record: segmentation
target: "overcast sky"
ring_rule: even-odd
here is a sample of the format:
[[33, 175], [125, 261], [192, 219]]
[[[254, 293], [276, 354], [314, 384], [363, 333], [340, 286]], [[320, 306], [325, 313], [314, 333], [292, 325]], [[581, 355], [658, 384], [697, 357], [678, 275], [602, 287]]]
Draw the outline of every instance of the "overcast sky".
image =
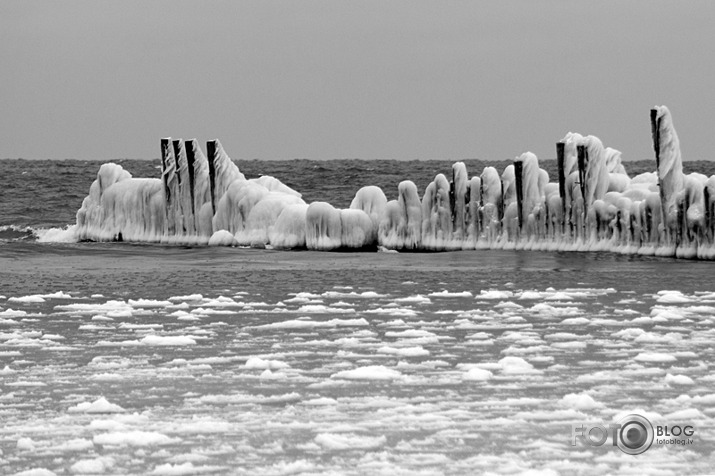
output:
[[657, 103], [671, 108], [685, 159], [715, 159], [715, 1], [636, 0], [602, 1], [262, 1], [4, 1], [0, 2], [0, 157], [103, 159], [158, 157], [161, 136], [220, 140], [233, 159], [341, 158], [446, 159], [510, 159], [528, 150], [543, 158], [554, 158], [555, 143], [569, 131], [598, 135], [606, 145], [622, 150], [625, 159], [653, 158], [648, 110]]

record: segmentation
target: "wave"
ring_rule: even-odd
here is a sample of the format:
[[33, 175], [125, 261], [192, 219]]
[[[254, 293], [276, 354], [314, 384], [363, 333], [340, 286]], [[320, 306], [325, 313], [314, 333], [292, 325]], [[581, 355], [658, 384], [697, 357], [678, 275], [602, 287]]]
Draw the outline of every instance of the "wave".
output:
[[12, 224], [0, 226], [0, 243], [21, 242], [65, 243], [70, 243], [78, 241], [75, 231], [76, 225], [68, 225], [64, 227], [54, 227], [48, 228], [25, 226]]
[[37, 239], [36, 229], [28, 226], [12, 225], [0, 226], [0, 242], [34, 241], [38, 240]]

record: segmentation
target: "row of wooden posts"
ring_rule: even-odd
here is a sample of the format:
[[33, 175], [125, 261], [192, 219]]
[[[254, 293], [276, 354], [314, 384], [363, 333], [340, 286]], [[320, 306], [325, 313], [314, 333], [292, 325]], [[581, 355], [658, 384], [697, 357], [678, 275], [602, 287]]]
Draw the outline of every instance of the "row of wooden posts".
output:
[[[181, 186], [181, 179], [179, 159], [183, 148], [186, 156], [189, 181], [189, 186], [192, 202], [192, 208], [194, 201], [194, 176], [196, 157], [193, 141], [191, 141], [192, 147], [185, 147], [182, 140], [177, 139], [161, 138], [162, 179], [167, 202], [172, 200], [171, 193], [168, 182], [168, 178], [164, 173], [170, 164], [167, 161], [173, 156], [177, 180]], [[215, 173], [215, 165], [219, 149], [217, 140], [209, 140], [207, 143], [207, 157], [210, 183], [212, 212], [215, 213], [216, 207], [216, 201], [215, 190], [216, 186]], [[171, 154], [169, 153], [171, 144]], [[196, 211], [192, 209], [192, 214]]]
[[[162, 177], [167, 204], [173, 200], [166, 171], [170, 164], [167, 162], [173, 158], [176, 171], [176, 179], [181, 187], [181, 179], [179, 159], [183, 148], [187, 161], [189, 184], [193, 214], [194, 194], [194, 173], [196, 158], [195, 141], [190, 141], [191, 147], [186, 147], [182, 140], [165, 138], [161, 142]], [[565, 144], [562, 140], [556, 143], [559, 193], [561, 200], [563, 222], [562, 227], [563, 233], [567, 225], [571, 227], [570, 219], [566, 214], [566, 179], [564, 167], [565, 153]], [[215, 191], [216, 187], [215, 166], [221, 149], [217, 140], [208, 140], [207, 145], [207, 156], [211, 193], [212, 213], [216, 211], [217, 199]], [[588, 205], [585, 201], [586, 191], [586, 173], [589, 161], [588, 151], [585, 145], [577, 145], [577, 161], [581, 194], [584, 199], [584, 215], [588, 214]], [[515, 161], [514, 166], [519, 229], [522, 229], [525, 221], [523, 214], [523, 165], [522, 161]], [[650, 114], [654, 149], [657, 169], [660, 165], [660, 144], [659, 131], [660, 125], [656, 109], [651, 109]], [[665, 203], [662, 186], [660, 188], [661, 205]], [[500, 220], [504, 215], [503, 200], [499, 212]], [[454, 181], [451, 185], [451, 196], [454, 196]], [[502, 198], [503, 196], [503, 182], [502, 184]]]
[[[562, 226], [566, 228], [566, 181], [564, 165], [565, 155], [565, 142], [559, 140], [556, 144], [559, 193], [561, 200], [563, 222]], [[577, 162], [579, 177], [579, 182], [581, 194], [584, 200], [584, 216], [588, 213], [588, 204], [585, 199], [586, 193], [586, 173], [589, 161], [588, 150], [585, 145], [577, 145]], [[517, 160], [514, 165], [518, 220], [519, 228], [522, 229], [524, 224], [523, 207], [523, 163]], [[658, 112], [656, 109], [651, 109], [650, 116], [652, 131], [652, 137], [655, 154], [656, 164], [656, 170], [660, 170], [660, 120], [657, 116]], [[665, 200], [663, 188], [659, 186], [659, 190], [661, 202], [661, 213], [663, 213], [665, 204]]]

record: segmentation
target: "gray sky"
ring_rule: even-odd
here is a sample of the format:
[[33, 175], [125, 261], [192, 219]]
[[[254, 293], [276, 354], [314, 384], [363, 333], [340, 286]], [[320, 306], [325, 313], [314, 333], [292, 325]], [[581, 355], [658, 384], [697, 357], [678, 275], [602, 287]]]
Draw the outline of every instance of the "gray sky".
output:
[[648, 109], [658, 103], [671, 108], [685, 159], [713, 159], [715, 147], [715, 2], [709, 0], [681, 1], [639, 0], [599, 1], [236, 1], [4, 1], [0, 2], [0, 78], [0, 157], [103, 159], [158, 157], [160, 137], [219, 138], [232, 158], [277, 158], [510, 159], [529, 149], [542, 158], [554, 158], [555, 143], [569, 131], [598, 135], [606, 145], [622, 150], [625, 159], [653, 158]]

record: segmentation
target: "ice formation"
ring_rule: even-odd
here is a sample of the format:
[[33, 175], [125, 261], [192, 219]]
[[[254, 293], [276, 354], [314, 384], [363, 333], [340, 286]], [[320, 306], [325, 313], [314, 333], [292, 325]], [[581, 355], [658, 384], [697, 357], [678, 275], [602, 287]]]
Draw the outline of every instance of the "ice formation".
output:
[[384, 192], [374, 185], [360, 188], [348, 209], [337, 209], [325, 202], [305, 203], [300, 194], [270, 175], [248, 180], [224, 151], [218, 140], [208, 141], [206, 156], [196, 141], [161, 139], [162, 179], [134, 178], [117, 164], [103, 164], [78, 214], [74, 232], [78, 240], [123, 241], [249, 246], [259, 248], [329, 250], [352, 249], [421, 250], [501, 249], [609, 251], [708, 259], [715, 259], [715, 177], [684, 173], [678, 138], [668, 108], [658, 105], [650, 112], [656, 161], [655, 172], [630, 177], [623, 166], [620, 151], [604, 146], [598, 138], [570, 132], [557, 144], [558, 176], [553, 183], [532, 152], [521, 154], [500, 174], [494, 167], [486, 167], [479, 176], [470, 177], [463, 162], [454, 163], [450, 177], [440, 174], [427, 186], [421, 199], [414, 183], [406, 179], [397, 186], [397, 199], [388, 201]]

